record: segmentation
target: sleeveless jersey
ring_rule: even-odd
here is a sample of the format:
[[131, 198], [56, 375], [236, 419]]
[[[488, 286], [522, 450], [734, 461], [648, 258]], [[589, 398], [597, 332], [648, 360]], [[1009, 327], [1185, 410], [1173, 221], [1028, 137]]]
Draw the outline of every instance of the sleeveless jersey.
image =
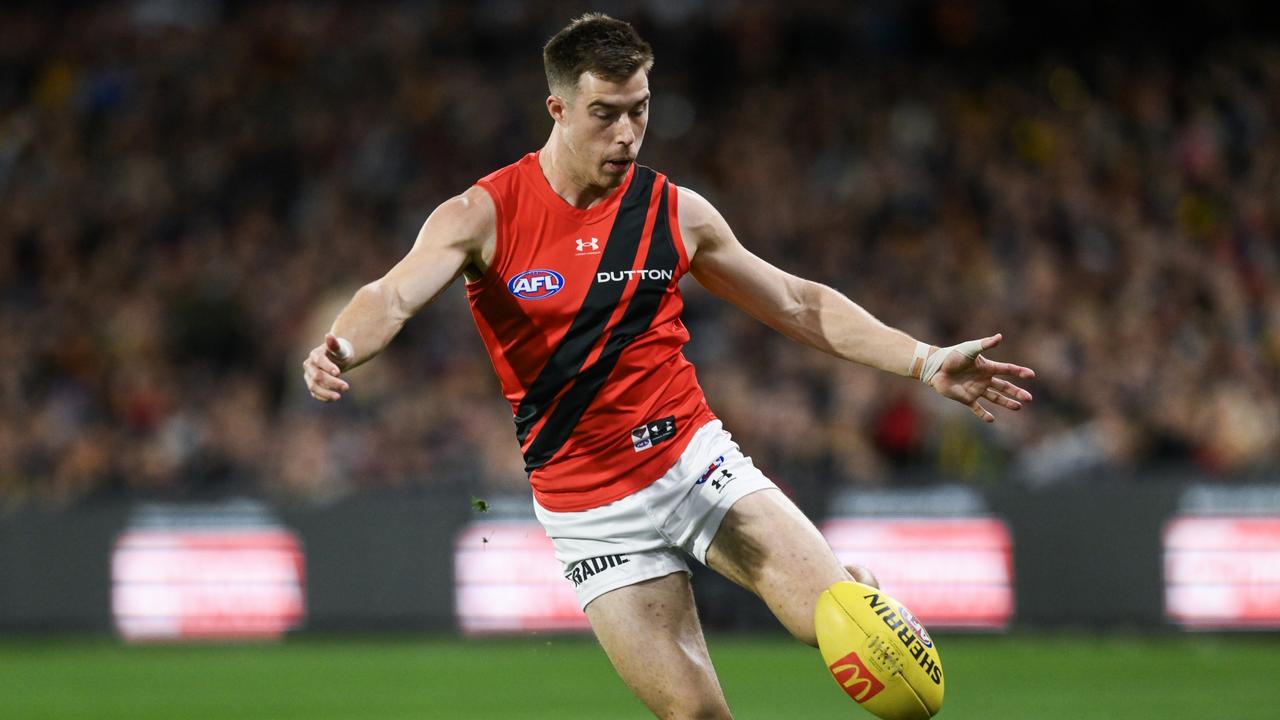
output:
[[492, 197], [497, 215], [496, 251], [486, 274], [466, 285], [471, 312], [510, 405], [534, 495], [541, 506], [562, 513], [602, 506], [651, 484], [672, 467], [697, 428], [714, 418], [682, 349], [690, 336], [680, 319], [683, 303], [677, 284], [689, 265], [677, 222], [677, 188], [650, 168], [633, 164], [623, 184], [594, 208], [575, 209], [555, 193], [542, 172], [535, 152], [477, 182]]

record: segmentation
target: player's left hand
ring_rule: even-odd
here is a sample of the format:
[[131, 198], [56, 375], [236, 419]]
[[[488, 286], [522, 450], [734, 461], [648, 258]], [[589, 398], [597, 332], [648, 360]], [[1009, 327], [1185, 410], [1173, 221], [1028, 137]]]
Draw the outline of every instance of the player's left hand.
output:
[[1032, 369], [1014, 364], [989, 360], [980, 353], [1001, 343], [1002, 335], [998, 333], [992, 336], [939, 350], [947, 353], [940, 367], [927, 383], [938, 393], [968, 406], [975, 416], [986, 422], [995, 422], [995, 417], [980, 401], [985, 400], [1010, 410], [1020, 410], [1024, 403], [1033, 400], [1031, 393], [998, 376], [1032, 378], [1036, 375]]

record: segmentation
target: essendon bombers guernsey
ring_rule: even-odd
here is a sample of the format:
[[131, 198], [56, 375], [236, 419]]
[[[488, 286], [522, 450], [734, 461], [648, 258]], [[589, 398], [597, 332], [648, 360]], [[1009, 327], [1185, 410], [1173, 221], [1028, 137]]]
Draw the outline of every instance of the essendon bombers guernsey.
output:
[[572, 207], [554, 192], [540, 169], [537, 152], [478, 181], [493, 199], [497, 216], [496, 251], [484, 276], [466, 285], [473, 316], [512, 409], [517, 435], [536, 500], [546, 509], [563, 513], [601, 506], [648, 486], [673, 466], [696, 430], [713, 418], [682, 347], [690, 337], [680, 318], [683, 302], [677, 283], [689, 266], [677, 221], [677, 188], [651, 169], [633, 164], [623, 184], [596, 206], [583, 210]]

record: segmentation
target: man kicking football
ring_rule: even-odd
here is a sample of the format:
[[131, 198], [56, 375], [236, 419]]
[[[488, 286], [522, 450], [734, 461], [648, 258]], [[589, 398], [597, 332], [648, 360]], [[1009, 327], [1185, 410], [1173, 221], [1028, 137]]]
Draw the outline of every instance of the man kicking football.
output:
[[311, 395], [330, 403], [350, 389], [341, 373], [376, 357], [409, 319], [461, 275], [476, 323], [510, 405], [539, 517], [597, 637], [622, 679], [661, 718], [730, 718], [695, 612], [685, 556], [689, 555], [761, 597], [792, 635], [815, 647], [814, 612], [818, 596], [831, 585], [851, 578], [812, 523], [744, 456], [709, 408], [682, 348], [687, 340], [678, 281], [689, 272], [703, 286], [789, 337], [838, 357], [923, 381], [944, 396], [965, 404], [983, 421], [995, 420], [982, 401], [1017, 411], [1032, 395], [998, 376], [1033, 377], [1029, 368], [989, 360], [980, 354], [1001, 342], [999, 335], [938, 349], [888, 327], [837, 291], [784, 272], [746, 251], [710, 202], [636, 162], [649, 117], [651, 49], [626, 22], [591, 13], [575, 20], [546, 43], [544, 61], [550, 93], [545, 103], [553, 124], [547, 144], [443, 203], [428, 217], [411, 251], [383, 277], [361, 288], [303, 364]]

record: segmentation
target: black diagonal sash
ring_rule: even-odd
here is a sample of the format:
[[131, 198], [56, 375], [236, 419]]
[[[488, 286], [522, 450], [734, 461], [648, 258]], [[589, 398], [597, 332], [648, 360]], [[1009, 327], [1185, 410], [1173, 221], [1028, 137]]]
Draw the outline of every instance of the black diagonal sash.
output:
[[[603, 332], [620, 299], [626, 283], [593, 283], [569, 329], [521, 400], [514, 416], [518, 442], [523, 447], [533, 426], [543, 417], [554, 399], [580, 372], [591, 350]], [[614, 272], [632, 269], [638, 251], [651, 196], [655, 172], [647, 167], [635, 165], [635, 173], [621, 203], [596, 272]]]
[[[647, 271], [657, 271], [654, 278], [641, 279], [624, 315], [611, 332], [597, 361], [579, 374], [573, 386], [567, 391], [525, 453], [526, 472], [531, 472], [551, 459], [567, 441], [587, 408], [598, 394], [616, 365], [623, 350], [652, 324], [668, 287], [674, 280], [660, 279], [665, 271], [674, 271], [679, 260], [670, 230], [667, 201], [668, 187], [664, 181], [658, 212], [644, 266]], [[626, 285], [622, 282], [609, 284]]]

